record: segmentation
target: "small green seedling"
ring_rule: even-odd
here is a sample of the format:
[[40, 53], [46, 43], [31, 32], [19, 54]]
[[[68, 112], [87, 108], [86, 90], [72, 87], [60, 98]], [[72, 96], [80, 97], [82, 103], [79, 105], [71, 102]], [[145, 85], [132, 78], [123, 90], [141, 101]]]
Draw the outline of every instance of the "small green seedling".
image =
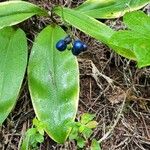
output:
[[[97, 127], [98, 123], [94, 120], [93, 120], [95, 116], [95, 115], [90, 114], [86, 113], [84, 113], [81, 117], [80, 121], [72, 123], [71, 128], [72, 126], [72, 128], [71, 132], [69, 136], [69, 140], [75, 140], [77, 143], [78, 148], [82, 148], [86, 146], [86, 145], [89, 141], [89, 139], [93, 132], [93, 129]], [[92, 140], [92, 144], [91, 146], [95, 147], [94, 146], [96, 142], [94, 142], [94, 144]], [[100, 148], [98, 149], [92, 149], [95, 150], [100, 150]], [[95, 138], [94, 141], [96, 141]]]
[[24, 138], [21, 146], [21, 150], [37, 150], [38, 148], [38, 144], [42, 143], [44, 140], [44, 132], [43, 127], [44, 129], [44, 124], [35, 118], [33, 120], [33, 127], [27, 130], [26, 134], [25, 132], [25, 136]]

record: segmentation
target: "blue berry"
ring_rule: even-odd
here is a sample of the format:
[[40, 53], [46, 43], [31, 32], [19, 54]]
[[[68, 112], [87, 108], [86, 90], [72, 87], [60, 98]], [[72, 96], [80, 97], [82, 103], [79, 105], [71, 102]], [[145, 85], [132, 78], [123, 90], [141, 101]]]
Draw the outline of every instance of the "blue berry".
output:
[[72, 41], [71, 37], [70, 36], [69, 34], [67, 37], [66, 36], [64, 40], [66, 44], [70, 44]]
[[80, 54], [82, 52], [76, 49], [72, 48], [72, 54], [76, 56]]
[[56, 44], [56, 48], [60, 51], [64, 51], [67, 47], [67, 45], [64, 40], [59, 40]]
[[87, 46], [84, 42], [83, 45], [84, 49], [82, 50], [83, 52], [87, 50], [88, 47]]
[[76, 51], [80, 52], [83, 51], [84, 48], [83, 43], [82, 41], [78, 40], [76, 40], [73, 45], [73, 49]]
[[87, 49], [87, 45], [83, 42], [79, 40], [76, 40], [73, 45], [72, 51], [73, 55], [77, 55], [76, 56], [80, 54], [82, 52], [86, 51]]

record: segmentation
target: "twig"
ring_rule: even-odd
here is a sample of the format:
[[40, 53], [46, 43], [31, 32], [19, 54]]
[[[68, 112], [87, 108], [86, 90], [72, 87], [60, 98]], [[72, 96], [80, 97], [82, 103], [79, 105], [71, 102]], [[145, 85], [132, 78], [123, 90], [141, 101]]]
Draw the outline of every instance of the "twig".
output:
[[[125, 96], [124, 100], [120, 108], [120, 110], [116, 120], [114, 122], [113, 126], [111, 126], [111, 127], [107, 133], [100, 139], [97, 141], [100, 143], [108, 138], [109, 136], [113, 131], [120, 119], [123, 112], [124, 106], [125, 106], [126, 96]], [[126, 93], [126, 95], [127, 95], [127, 94]]]
[[142, 121], [145, 127], [146, 131], [146, 133], [149, 140], [150, 138], [150, 134], [147, 128], [147, 126], [144, 118], [142, 114], [140, 112], [140, 115], [142, 119]]
[[107, 76], [101, 73], [97, 68], [93, 62], [91, 60], [92, 72], [93, 78], [97, 81], [99, 81], [98, 77], [100, 76], [104, 78], [108, 83], [111, 87], [113, 87], [112, 84], [113, 84], [113, 80]]

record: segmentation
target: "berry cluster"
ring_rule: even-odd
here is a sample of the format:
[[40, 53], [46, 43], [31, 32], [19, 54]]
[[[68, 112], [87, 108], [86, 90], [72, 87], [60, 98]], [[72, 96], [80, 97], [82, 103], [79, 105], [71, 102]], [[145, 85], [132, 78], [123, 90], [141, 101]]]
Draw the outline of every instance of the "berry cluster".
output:
[[[72, 54], [76, 56], [80, 54], [82, 52], [86, 51], [87, 49], [87, 45], [83, 42], [79, 40], [75, 40], [73, 44], [71, 45], [73, 45], [72, 50]], [[56, 46], [57, 50], [62, 51], [66, 50], [68, 43], [69, 45], [72, 41], [71, 37], [69, 36], [68, 36], [64, 39], [62, 39], [57, 42]]]

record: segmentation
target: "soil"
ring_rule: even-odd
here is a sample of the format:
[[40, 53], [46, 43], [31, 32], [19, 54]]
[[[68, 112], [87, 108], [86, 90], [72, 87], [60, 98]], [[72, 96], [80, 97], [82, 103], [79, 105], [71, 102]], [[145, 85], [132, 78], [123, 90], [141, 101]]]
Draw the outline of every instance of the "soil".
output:
[[[80, 55], [78, 59], [80, 70], [80, 95], [79, 106], [77, 116], [78, 117], [85, 112], [95, 114], [98, 125], [90, 139], [96, 138], [96, 139], [101, 141], [101, 146], [103, 150], [150, 150], [150, 68], [137, 69], [136, 62], [131, 61], [120, 56], [107, 47], [107, 46], [88, 36], [74, 28], [72, 28], [72, 33], [79, 38], [88, 44], [88, 51]], [[31, 127], [33, 118], [35, 117], [27, 86], [26, 76], [16, 106], [4, 123], [0, 132], [0, 150], [17, 150], [20, 145], [22, 137], [26, 130]], [[33, 41], [38, 32], [42, 30], [47, 25], [51, 23], [50, 18], [40, 18], [35, 16], [19, 25], [27, 34], [30, 48]], [[45, 142], [38, 146], [40, 150], [76, 150], [77, 148], [75, 141], [67, 142], [62, 145], [58, 144], [53, 141], [45, 134]], [[48, 9], [55, 5], [61, 4], [72, 8], [82, 3], [82, 0], [77, 1], [57, 0], [38, 0], [40, 1], [32, 0], [28, 0], [31, 2]], [[103, 22], [117, 30], [124, 28], [122, 21], [122, 17], [118, 19], [108, 20], [100, 20]], [[142, 9], [147, 12], [149, 9], [146, 8]], [[88, 145], [85, 149], [89, 149]]]

